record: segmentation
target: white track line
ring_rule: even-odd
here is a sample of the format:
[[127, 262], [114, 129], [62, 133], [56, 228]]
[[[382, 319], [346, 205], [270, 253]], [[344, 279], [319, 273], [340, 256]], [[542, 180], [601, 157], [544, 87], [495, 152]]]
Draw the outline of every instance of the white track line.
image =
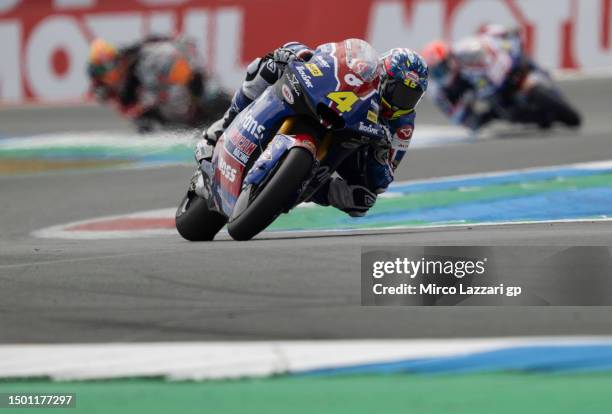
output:
[[[268, 240], [290, 236], [301, 237], [312, 237], [318, 235], [366, 235], [381, 234], [391, 232], [411, 232], [439, 230], [457, 230], [463, 228], [484, 228], [489, 227], [546, 224], [579, 223], [595, 223], [612, 221], [612, 217], [605, 216], [590, 218], [525, 221], [512, 221], [496, 222], [435, 224], [416, 226], [388, 226], [375, 228], [339, 229], [318, 229], [265, 231], [254, 240]], [[47, 239], [88, 240], [137, 239], [141, 238], [178, 236], [177, 230], [171, 229], [140, 230], [128, 231], [66, 231], [65, 228], [84, 221], [80, 221], [46, 228], [31, 233], [32, 237]], [[218, 240], [229, 240], [224, 229], [220, 231]], [[18, 267], [18, 265], [7, 265], [7, 267]], [[29, 265], [35, 265], [39, 263], [30, 263]], [[6, 267], [0, 264], [0, 269]]]
[[612, 344], [612, 337], [517, 337], [515, 338], [392, 340], [273, 341], [250, 342], [185, 342], [30, 345], [24, 344], [0, 345], [0, 377], [10, 378], [47, 376], [57, 380], [79, 380], [153, 376], [181, 380], [194, 380], [228, 378], [259, 377], [310, 370], [414, 359], [458, 356], [518, 346], [543, 346]]

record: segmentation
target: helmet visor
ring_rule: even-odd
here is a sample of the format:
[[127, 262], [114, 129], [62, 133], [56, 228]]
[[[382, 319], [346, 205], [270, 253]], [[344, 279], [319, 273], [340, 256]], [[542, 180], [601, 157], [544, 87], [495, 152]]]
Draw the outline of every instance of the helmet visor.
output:
[[423, 89], [417, 85], [413, 87], [403, 82], [396, 80], [387, 83], [383, 95], [384, 100], [393, 107], [405, 110], [411, 110], [415, 108], [421, 99], [424, 93]]

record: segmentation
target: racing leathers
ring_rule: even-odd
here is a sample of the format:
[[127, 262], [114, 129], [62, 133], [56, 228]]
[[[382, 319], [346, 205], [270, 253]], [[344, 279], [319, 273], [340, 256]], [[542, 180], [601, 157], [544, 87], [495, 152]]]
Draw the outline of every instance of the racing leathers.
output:
[[[387, 120], [378, 115], [378, 120], [387, 132], [387, 139], [377, 145], [371, 145], [353, 153], [336, 169], [339, 176], [330, 178], [312, 198], [315, 203], [326, 206], [330, 205], [339, 209], [354, 217], [364, 216], [374, 204], [378, 195], [385, 191], [394, 178], [394, 172], [407, 151], [414, 128], [416, 114], [412, 111], [394, 119]], [[309, 60], [314, 51], [299, 42], [291, 42], [260, 58], [257, 58], [248, 65], [246, 77], [242, 85], [234, 94], [231, 105], [223, 117], [208, 128], [203, 134], [204, 138], [196, 147], [196, 159], [200, 162], [209, 162], [212, 157], [214, 146], [217, 140], [238, 114], [280, 78], [287, 64], [294, 59]]]

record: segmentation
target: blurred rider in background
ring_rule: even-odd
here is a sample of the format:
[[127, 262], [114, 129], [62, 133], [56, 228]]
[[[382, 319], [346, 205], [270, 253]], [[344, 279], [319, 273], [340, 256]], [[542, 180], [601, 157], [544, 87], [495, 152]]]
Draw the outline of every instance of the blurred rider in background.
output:
[[431, 83], [430, 95], [436, 104], [454, 123], [462, 125], [476, 131], [498, 116], [491, 106], [492, 100], [498, 98], [498, 93], [502, 90], [514, 61], [521, 60], [525, 66], [533, 66], [530, 59], [525, 54], [520, 30], [499, 25], [485, 25], [476, 36], [464, 39], [453, 45], [440, 40], [432, 42], [424, 47], [422, 54], [429, 67]]
[[502, 42], [503, 47], [512, 55], [523, 54], [525, 53], [525, 45], [523, 33], [520, 27], [511, 27], [498, 24], [485, 24], [477, 31], [477, 35], [492, 37]]
[[225, 107], [230, 100], [206, 80], [203, 70], [196, 63], [196, 55], [194, 45], [185, 39], [174, 39], [166, 37], [151, 37], [132, 45], [120, 49], [101, 39], [97, 39], [92, 42], [89, 55], [88, 68], [92, 91], [98, 101], [115, 103], [121, 113], [132, 119], [140, 132], [147, 132], [152, 130], [156, 124], [163, 126], [200, 127], [209, 120], [218, 118], [222, 112], [215, 108]]
[[[415, 109], [427, 89], [428, 67], [418, 53], [406, 48], [396, 48], [388, 51], [380, 59], [380, 70], [381, 74], [379, 115], [374, 121], [385, 127], [388, 136], [385, 141], [369, 148], [367, 154], [357, 152], [349, 157], [338, 169], [339, 177], [330, 178], [324, 186], [314, 195], [313, 201], [321, 205], [331, 205], [353, 216], [363, 216], [374, 204], [378, 194], [383, 193], [394, 179], [394, 172], [407, 151], [415, 125]], [[280, 78], [288, 63], [296, 59], [307, 62], [315, 51], [303, 44], [296, 42], [290, 42], [262, 57], [257, 58], [248, 65], [246, 77], [242, 85], [235, 93], [229, 108], [223, 117], [209, 127], [203, 134], [203, 140], [196, 146], [196, 160], [200, 163], [211, 161], [216, 142], [237, 115]], [[361, 43], [370, 49], [372, 47], [362, 40], [350, 39]]]

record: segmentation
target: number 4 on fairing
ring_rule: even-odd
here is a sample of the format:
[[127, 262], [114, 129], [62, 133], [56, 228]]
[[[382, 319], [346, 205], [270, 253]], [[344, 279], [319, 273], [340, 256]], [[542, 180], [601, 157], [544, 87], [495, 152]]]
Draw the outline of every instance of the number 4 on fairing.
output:
[[351, 110], [356, 101], [357, 102], [359, 98], [354, 92], [350, 91], [338, 91], [327, 94], [327, 97], [337, 105], [337, 109], [341, 112], [347, 112]]

